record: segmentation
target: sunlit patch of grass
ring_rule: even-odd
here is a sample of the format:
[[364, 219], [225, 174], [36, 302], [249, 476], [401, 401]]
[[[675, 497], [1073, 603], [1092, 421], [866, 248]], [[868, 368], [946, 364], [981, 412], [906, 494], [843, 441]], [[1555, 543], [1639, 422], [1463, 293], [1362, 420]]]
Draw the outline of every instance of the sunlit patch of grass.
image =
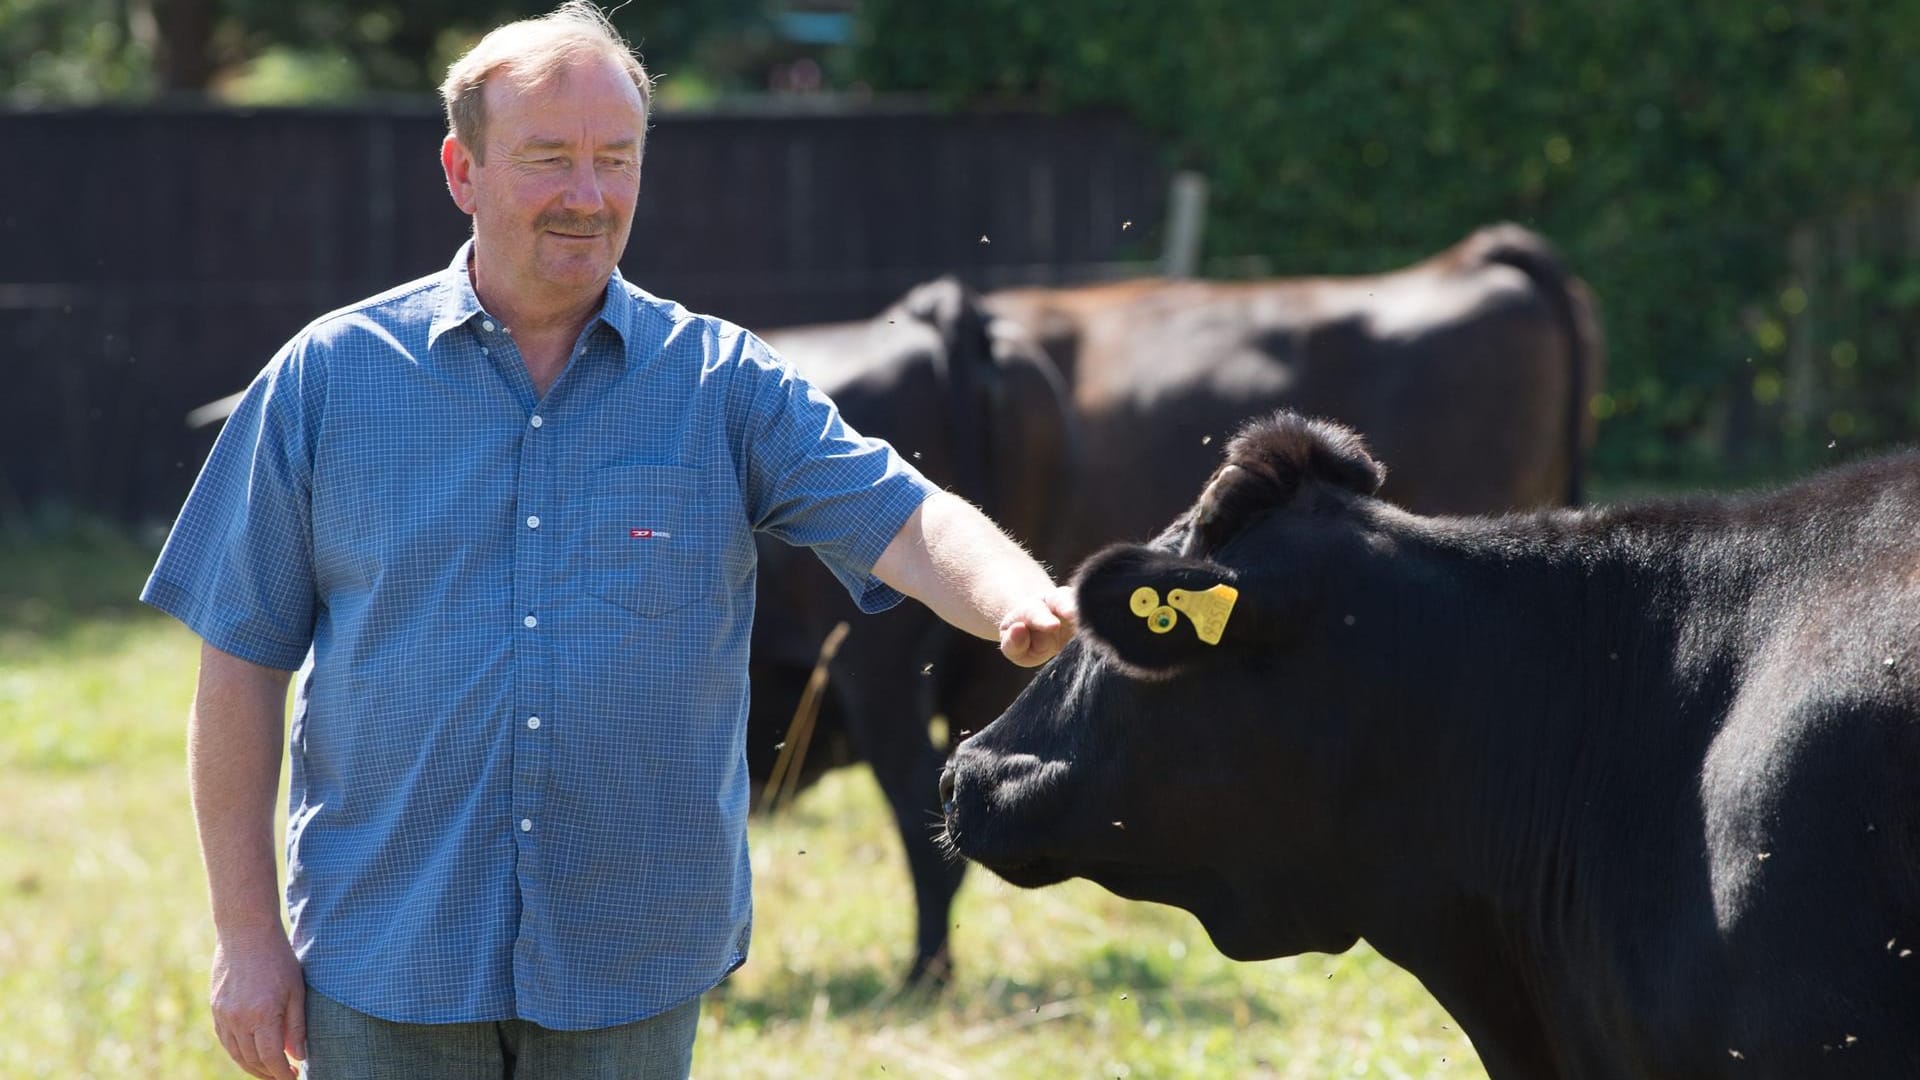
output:
[[0, 1076], [74, 1078], [91, 1075], [211, 1076], [224, 1055], [212, 1041], [205, 1008], [205, 964], [213, 945], [181, 768], [176, 759], [165, 767], [113, 765], [83, 774], [63, 770], [39, 776], [13, 767], [0, 770], [0, 889], [9, 918], [0, 922], [0, 997], [7, 1018], [0, 1039]]
[[754, 840], [758, 898], [754, 957], [707, 1006], [695, 1072], [707, 1076], [1192, 1077], [1485, 1076], [1464, 1036], [1417, 982], [1364, 946], [1339, 957], [1315, 955], [1257, 964], [1234, 963], [1219, 955], [1193, 918], [1178, 910], [1124, 901], [1082, 881], [1038, 891], [1017, 890], [981, 872], [970, 876], [955, 907], [955, 983], [941, 996], [897, 994], [895, 982], [910, 958], [913, 896], [876, 786], [864, 772], [848, 770], [831, 776], [799, 800], [791, 814], [758, 824]]
[[128, 613], [104, 616], [70, 627], [59, 650], [28, 649], [23, 660], [0, 659], [0, 766], [42, 770], [73, 770], [167, 758], [177, 769], [197, 657], [197, 641], [159, 614]]
[[[1029, 893], [973, 872], [954, 907], [955, 982], [941, 995], [900, 993], [897, 981], [911, 959], [912, 893], [890, 814], [865, 770], [842, 770], [801, 796], [790, 811], [752, 826], [758, 914], [751, 961], [707, 1002], [695, 1070], [703, 1078], [938, 1077], [1484, 1077], [1464, 1037], [1414, 980], [1368, 950], [1246, 965], [1221, 958], [1190, 915], [1120, 900], [1084, 882]], [[204, 994], [212, 936], [184, 780], [184, 722], [199, 645], [185, 629], [132, 603], [152, 553], [99, 536], [85, 544], [6, 541], [0, 549], [0, 912], [0, 1077], [141, 1076], [194, 1080], [239, 1076], [211, 1035]]]
[[197, 645], [190, 635], [158, 615], [140, 610], [136, 596], [153, 553], [104, 529], [76, 526], [53, 536], [0, 535], [0, 908], [8, 912], [0, 927], [0, 1076], [71, 1077], [112, 1075], [210, 1076], [224, 1054], [207, 1039], [204, 964], [212, 943], [187, 800], [181, 743]]
[[162, 698], [156, 689], [190, 687], [196, 648], [190, 637], [165, 632], [174, 624], [138, 602], [137, 596], [155, 553], [100, 526], [76, 525], [47, 536], [0, 532], [0, 765], [41, 769], [78, 768], [115, 762], [146, 761], [177, 749], [189, 698], [181, 691]]

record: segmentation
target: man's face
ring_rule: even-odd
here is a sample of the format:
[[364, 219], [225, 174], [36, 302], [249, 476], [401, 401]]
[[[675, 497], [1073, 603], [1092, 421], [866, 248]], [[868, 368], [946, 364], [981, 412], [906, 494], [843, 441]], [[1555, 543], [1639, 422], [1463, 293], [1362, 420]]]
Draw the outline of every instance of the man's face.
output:
[[492, 79], [485, 88], [487, 111], [484, 164], [476, 162], [452, 139], [442, 152], [455, 202], [474, 217], [476, 274], [492, 292], [509, 291], [523, 302], [568, 298], [603, 288], [626, 246], [638, 192], [645, 118], [637, 89], [626, 73], [611, 60], [587, 59], [531, 88], [508, 77]]

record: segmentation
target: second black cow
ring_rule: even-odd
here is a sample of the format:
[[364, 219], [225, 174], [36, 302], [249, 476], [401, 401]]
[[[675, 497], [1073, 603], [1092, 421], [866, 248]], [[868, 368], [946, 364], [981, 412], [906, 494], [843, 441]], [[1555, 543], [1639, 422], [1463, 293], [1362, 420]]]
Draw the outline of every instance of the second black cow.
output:
[[[916, 602], [871, 617], [858, 612], [846, 591], [811, 553], [760, 538], [747, 745], [749, 772], [764, 786], [782, 755], [809, 739], [797, 783], [805, 784], [830, 767], [868, 761], [897, 821], [917, 900], [917, 931], [909, 982], [947, 974], [947, 919], [965, 864], [943, 857], [932, 841], [940, 817], [934, 788], [949, 747], [928, 725], [938, 715], [955, 731], [985, 726], [1023, 686], [1028, 673], [1004, 660], [992, 645], [953, 630]], [[1044, 550], [1073, 475], [1075, 427], [1060, 378], [1046, 355], [1008, 323], [987, 318], [974, 295], [950, 278], [921, 285], [872, 320], [771, 331], [765, 339], [835, 402], [860, 433], [885, 439], [935, 482], [973, 501], [1013, 535]], [[836, 640], [810, 735], [790, 729], [828, 640]]]

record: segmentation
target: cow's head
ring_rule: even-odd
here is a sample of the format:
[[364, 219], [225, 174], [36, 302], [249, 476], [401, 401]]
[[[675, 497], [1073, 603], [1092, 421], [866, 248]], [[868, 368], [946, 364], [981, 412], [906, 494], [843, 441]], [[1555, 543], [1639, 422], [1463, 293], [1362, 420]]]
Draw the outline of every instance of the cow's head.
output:
[[960, 747], [942, 781], [948, 835], [958, 850], [1018, 885], [1037, 886], [1083, 875], [1124, 896], [1178, 905], [1196, 913], [1222, 951], [1239, 959], [1345, 949], [1358, 936], [1340, 906], [1340, 877], [1350, 865], [1344, 814], [1354, 805], [1356, 743], [1365, 737], [1339, 684], [1354, 677], [1352, 636], [1375, 611], [1350, 609], [1352, 594], [1329, 580], [1380, 539], [1368, 523], [1392, 511], [1372, 497], [1385, 475], [1355, 434], [1335, 425], [1283, 413], [1244, 429], [1192, 508], [1151, 544], [1114, 546], [1087, 560], [1076, 577], [1082, 631], [1000, 718]]

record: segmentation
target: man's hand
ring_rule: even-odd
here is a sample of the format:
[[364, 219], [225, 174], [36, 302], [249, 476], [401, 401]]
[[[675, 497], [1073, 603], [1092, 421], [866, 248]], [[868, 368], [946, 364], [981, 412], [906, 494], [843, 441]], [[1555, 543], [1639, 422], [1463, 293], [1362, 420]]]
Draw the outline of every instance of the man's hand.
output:
[[999, 622], [1000, 651], [1010, 660], [1023, 667], [1038, 666], [1053, 657], [1074, 634], [1077, 623], [1077, 610], [1072, 589], [1062, 586], [1043, 595], [1017, 604]]
[[1055, 655], [1073, 635], [1077, 612], [1071, 590], [1055, 585], [1047, 570], [976, 508], [951, 492], [935, 491], [915, 510], [875, 562], [873, 572], [880, 580], [922, 603], [949, 624], [983, 640], [998, 640], [1003, 655], [1020, 666], [1035, 667]]
[[303, 974], [282, 927], [272, 925], [221, 934], [212, 960], [211, 1003], [216, 1033], [230, 1057], [251, 1075], [267, 1080], [296, 1080], [297, 1072], [288, 1059], [306, 1060]]

